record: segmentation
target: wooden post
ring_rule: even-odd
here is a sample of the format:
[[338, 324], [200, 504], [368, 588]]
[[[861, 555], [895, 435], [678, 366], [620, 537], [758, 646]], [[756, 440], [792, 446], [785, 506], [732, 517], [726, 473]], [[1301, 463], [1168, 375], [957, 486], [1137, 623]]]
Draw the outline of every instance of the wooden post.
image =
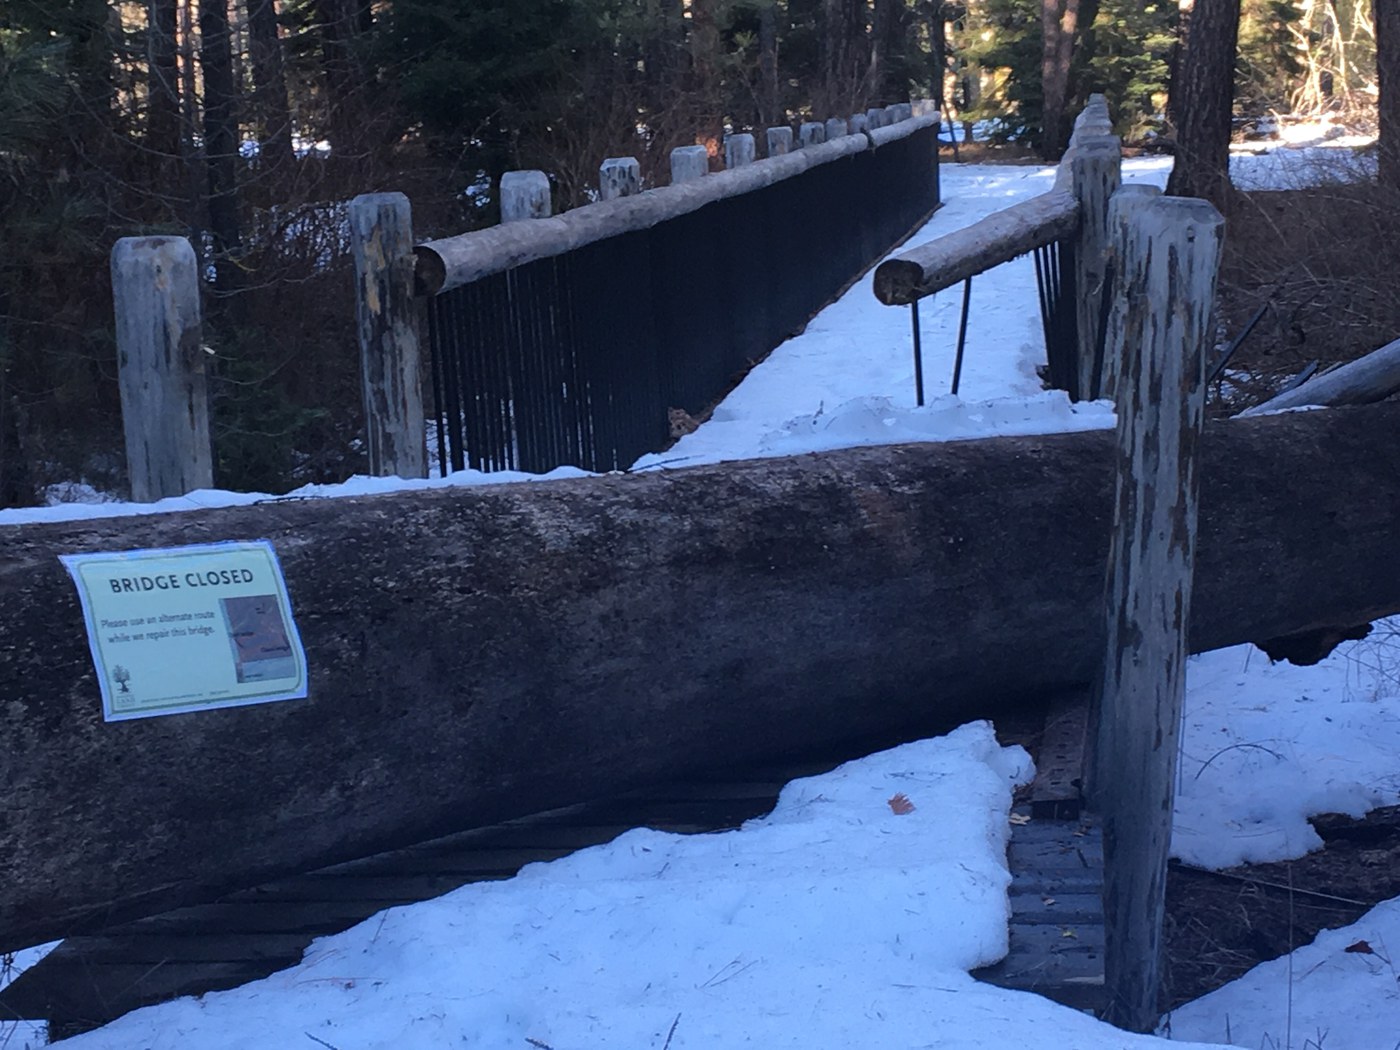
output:
[[118, 240], [112, 251], [110, 263], [114, 299], [119, 382], [128, 469], [133, 501], [148, 502], [213, 486], [212, 456], [209, 432], [205, 355], [201, 347], [201, 322], [197, 258], [188, 240], [177, 237], [131, 237]]
[[549, 217], [552, 213], [550, 187], [547, 175], [542, 170], [506, 171], [500, 179], [500, 207], [502, 223]]
[[868, 132], [870, 125], [869, 119], [866, 113], [858, 113], [852, 115], [848, 121], [849, 132], [852, 134], [858, 134]]
[[671, 180], [673, 185], [687, 182], [702, 178], [708, 173], [708, 151], [704, 145], [692, 145], [673, 149], [670, 154]]
[[832, 117], [825, 122], [825, 141], [829, 141], [849, 134], [848, 130], [847, 121], [843, 118]]
[[800, 125], [799, 131], [800, 145], [804, 148], [823, 143], [825, 139], [825, 125], [818, 122], [805, 122]]
[[1205, 365], [1224, 224], [1220, 214], [1205, 200], [1162, 198], [1140, 205], [1117, 253], [1122, 267], [1117, 294], [1128, 298], [1119, 352], [1124, 362], [1118, 393], [1116, 506], [1106, 582], [1106, 655], [1099, 713], [1094, 790], [1102, 815], [1105, 841], [1106, 1020], [1130, 1031], [1149, 1032], [1157, 1026], [1166, 868], [1170, 841], [1196, 535], [1198, 496], [1197, 450], [1204, 417]]
[[1080, 204], [1081, 224], [1074, 245], [1074, 259], [1076, 298], [1078, 377], [1077, 390], [1071, 392], [1077, 401], [1087, 399], [1095, 385], [1095, 363], [1100, 357], [1100, 340], [1104, 327], [1103, 306], [1108, 245], [1107, 220], [1109, 200], [1120, 186], [1121, 146], [1116, 136], [1088, 136], [1076, 142], [1069, 156], [1072, 191]]
[[866, 111], [867, 123], [867, 130], [875, 130], [888, 124], [884, 108], [871, 108]]
[[427, 469], [420, 357], [413, 302], [414, 258], [410, 203], [402, 193], [363, 194], [351, 201], [349, 213], [356, 278], [357, 319], [369, 473], [374, 476], [427, 477]]
[[754, 136], [749, 133], [742, 133], [728, 135], [725, 140], [725, 158], [726, 170], [744, 166], [753, 163], [755, 156], [755, 143]]
[[[1137, 184], [1121, 187], [1109, 201], [1107, 233], [1108, 268], [1117, 273], [1123, 268], [1117, 256], [1125, 242], [1127, 231], [1134, 225], [1139, 209], [1152, 206], [1161, 196], [1160, 188], [1153, 186]], [[1125, 327], [1131, 303], [1125, 295], [1111, 295], [1111, 301], [1108, 305], [1108, 318], [1103, 350], [1100, 397], [1111, 399], [1115, 397], [1118, 379], [1124, 365], [1119, 356], [1126, 343]], [[1085, 398], [1093, 396], [1093, 390], [1084, 391]]]
[[639, 161], [634, 157], [606, 158], [600, 166], [599, 179], [600, 199], [604, 201], [634, 195], [641, 192], [641, 178]]
[[793, 133], [791, 127], [783, 126], [768, 128], [766, 133], [768, 157], [780, 156], [791, 152], [793, 143]]

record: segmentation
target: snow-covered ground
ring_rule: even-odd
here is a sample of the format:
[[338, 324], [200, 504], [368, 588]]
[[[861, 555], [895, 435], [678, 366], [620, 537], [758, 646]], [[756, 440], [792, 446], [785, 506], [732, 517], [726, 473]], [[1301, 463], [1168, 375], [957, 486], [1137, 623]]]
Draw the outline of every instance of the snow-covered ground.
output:
[[[1012, 787], [1030, 775], [1024, 752], [999, 746], [989, 725], [975, 722], [941, 738], [906, 745], [787, 786], [774, 813], [727, 834], [685, 837], [641, 830], [502, 882], [469, 886], [429, 903], [391, 910], [350, 931], [315, 942], [300, 965], [240, 989], [145, 1009], [63, 1045], [80, 1050], [351, 1048], [605, 1048], [856, 1047], [1125, 1050], [1163, 1042], [1126, 1034], [1039, 997], [982, 986], [966, 974], [1005, 951], [1007, 910], [1004, 852]], [[943, 439], [1111, 426], [1107, 404], [1071, 406], [1061, 394], [1042, 392], [1033, 370], [1043, 355], [1031, 263], [1021, 259], [976, 279], [961, 399], [946, 395], [960, 303], [946, 292], [922, 310], [929, 405], [915, 408], [907, 311], [879, 307], [865, 279], [753, 371], [700, 429], [636, 469], [656, 469], [865, 443]], [[1212, 866], [1294, 857], [1320, 845], [1306, 816], [1400, 803], [1400, 645], [1391, 622], [1381, 639], [1349, 644], [1315, 668], [1271, 667], [1262, 653], [1243, 646], [1192, 658], [1173, 849], [1184, 860]], [[1400, 1042], [1400, 993], [1390, 947], [1400, 948], [1400, 906], [1391, 901], [1357, 923], [1175, 1012], [1170, 1024], [1175, 1045], [1222, 1044], [1273, 1050], [1390, 1050]], [[947, 166], [943, 208], [915, 240], [928, 239], [1050, 187], [1052, 172], [1040, 167]], [[1281, 184], [1311, 178], [1312, 158], [1300, 150], [1235, 156], [1235, 178]], [[0, 513], [0, 524], [153, 510], [102, 502]], [[502, 480], [468, 474], [426, 483], [360, 479], [315, 495]], [[264, 497], [203, 491], [154, 509], [175, 510], [243, 503]], [[1169, 161], [1137, 158], [1125, 166], [1128, 180], [1164, 182]], [[33, 1037], [15, 1030], [9, 1047]]]

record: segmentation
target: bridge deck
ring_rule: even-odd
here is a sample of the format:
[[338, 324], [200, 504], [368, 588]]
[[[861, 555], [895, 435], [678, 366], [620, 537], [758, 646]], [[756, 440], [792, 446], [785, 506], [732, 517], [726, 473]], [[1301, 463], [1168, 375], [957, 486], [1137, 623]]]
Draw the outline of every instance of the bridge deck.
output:
[[[273, 882], [230, 895], [208, 905], [185, 908], [67, 940], [0, 993], [0, 1016], [47, 1019], [54, 1039], [95, 1028], [135, 1008], [183, 996], [236, 987], [298, 963], [313, 939], [349, 928], [388, 907], [430, 899], [472, 882], [509, 878], [527, 863], [554, 859], [643, 825], [684, 834], [729, 829], [771, 810], [783, 785], [791, 779], [826, 771], [838, 763], [830, 761], [778, 765], [738, 776], [733, 771], [591, 804], [574, 806]], [[1093, 1008], [1102, 989], [1102, 923], [1098, 900], [1103, 856], [1093, 827], [1073, 821], [1049, 820], [1014, 827], [1009, 856], [1013, 875], [1011, 955], [980, 976], [1003, 986], [1029, 989], [1080, 1007]], [[1036, 746], [1043, 734], [1039, 718], [999, 720], [1002, 740]], [[1027, 798], [1017, 808], [1029, 814], [1033, 802]]]

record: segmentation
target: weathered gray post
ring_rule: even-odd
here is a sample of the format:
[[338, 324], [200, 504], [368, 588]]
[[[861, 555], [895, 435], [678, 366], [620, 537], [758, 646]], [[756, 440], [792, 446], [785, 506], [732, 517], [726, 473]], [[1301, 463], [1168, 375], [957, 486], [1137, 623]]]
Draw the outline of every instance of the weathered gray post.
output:
[[902, 111], [899, 104], [890, 104], [884, 108], [884, 118], [886, 126], [893, 125], [903, 120]]
[[864, 133], [869, 130], [870, 126], [869, 118], [866, 113], [858, 113], [852, 115], [848, 120], [849, 133], [854, 134]]
[[[1162, 196], [1159, 187], [1142, 184], [1121, 186], [1110, 198], [1106, 231], [1107, 267], [1114, 272], [1121, 271], [1121, 264], [1116, 257], [1125, 241], [1127, 231], [1137, 220], [1137, 213], [1140, 208], [1149, 207]], [[1100, 394], [1104, 398], [1113, 399], [1116, 395], [1117, 386], [1123, 363], [1118, 356], [1126, 344], [1126, 325], [1131, 302], [1123, 295], [1110, 294], [1110, 301], [1107, 305], [1107, 326], [1104, 339]]]
[[728, 135], [725, 140], [725, 160], [726, 170], [748, 165], [754, 162], [755, 156], [755, 143], [754, 136], [748, 132]]
[[868, 120], [867, 129], [872, 131], [882, 127], [886, 126], [888, 122], [883, 108], [871, 108], [866, 111], [867, 122]]
[[197, 258], [188, 240], [178, 237], [122, 237], [113, 248], [110, 261], [115, 310], [118, 375], [129, 478], [133, 501], [147, 502], [213, 486], [205, 355], [201, 347], [201, 320]]
[[823, 143], [825, 139], [825, 125], [818, 122], [805, 122], [800, 125], [799, 132], [800, 145], [804, 148]]
[[410, 203], [402, 193], [362, 194], [350, 202], [349, 214], [356, 279], [357, 320], [369, 471], [373, 476], [427, 477], [420, 355], [413, 303], [414, 259]]
[[671, 184], [679, 184], [701, 178], [708, 174], [708, 151], [702, 144], [674, 148], [670, 153]]
[[1205, 363], [1224, 225], [1220, 214], [1206, 201], [1166, 197], [1138, 204], [1117, 251], [1121, 268], [1117, 294], [1128, 299], [1118, 352], [1124, 361], [1118, 392], [1116, 511], [1106, 579], [1106, 650], [1097, 739], [1094, 794], [1103, 819], [1105, 849], [1106, 1021], [1136, 1032], [1150, 1032], [1157, 1025], [1166, 868], [1170, 842], [1197, 520], [1197, 451], [1204, 415]]
[[1077, 332], [1078, 390], [1076, 399], [1085, 400], [1094, 395], [1097, 384], [1096, 364], [1101, 354], [1101, 335], [1104, 329], [1103, 309], [1108, 245], [1107, 219], [1109, 200], [1119, 187], [1121, 179], [1121, 144], [1116, 137], [1109, 135], [1091, 135], [1076, 139], [1067, 158], [1071, 168], [1072, 191], [1080, 203], [1081, 223], [1074, 244]]
[[786, 154], [791, 151], [793, 144], [793, 133], [790, 126], [768, 128], [766, 133], [767, 143], [767, 156], [772, 157]]
[[552, 213], [550, 187], [547, 175], [540, 170], [506, 171], [500, 179], [500, 207], [502, 223], [549, 217]]
[[844, 118], [833, 117], [825, 121], [825, 141], [830, 141], [848, 134], [848, 129], [847, 122]]
[[641, 177], [639, 160], [631, 157], [607, 158], [600, 165], [599, 180], [600, 199], [604, 201], [634, 195], [641, 192]]

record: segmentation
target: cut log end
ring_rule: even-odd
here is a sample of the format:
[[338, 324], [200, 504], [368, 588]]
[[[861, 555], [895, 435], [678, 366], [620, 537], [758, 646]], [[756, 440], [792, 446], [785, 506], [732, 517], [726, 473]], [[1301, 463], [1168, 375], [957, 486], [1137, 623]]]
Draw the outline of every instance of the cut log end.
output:
[[421, 245], [414, 248], [415, 263], [414, 286], [414, 295], [421, 297], [430, 297], [439, 293], [446, 283], [447, 267], [441, 255], [432, 249]]
[[1312, 666], [1329, 656], [1342, 642], [1363, 640], [1371, 633], [1372, 625], [1367, 623], [1346, 627], [1327, 627], [1288, 635], [1255, 643], [1274, 662], [1287, 661], [1298, 666]]
[[918, 264], [900, 259], [892, 259], [883, 263], [876, 269], [873, 281], [874, 293], [882, 304], [898, 306], [908, 305], [920, 298], [919, 286], [923, 276], [923, 269]]

